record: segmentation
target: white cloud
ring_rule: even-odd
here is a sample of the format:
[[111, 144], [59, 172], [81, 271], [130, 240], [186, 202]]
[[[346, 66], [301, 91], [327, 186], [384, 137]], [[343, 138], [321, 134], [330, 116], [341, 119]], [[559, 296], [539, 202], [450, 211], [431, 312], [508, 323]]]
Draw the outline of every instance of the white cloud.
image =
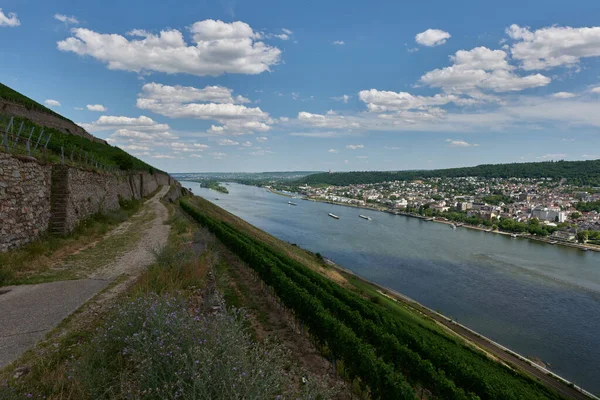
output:
[[292, 91], [291, 96], [293, 100], [297, 100], [299, 97], [300, 96], [298, 92], [293, 92]]
[[109, 138], [117, 140], [121, 139], [124, 140], [146, 141], [161, 140], [175, 140], [179, 137], [169, 132], [145, 132], [123, 128], [115, 130], [113, 134]]
[[355, 158], [360, 159], [366, 159], [369, 157], [367, 156], [358, 156]]
[[138, 108], [151, 111], [155, 113], [173, 118], [192, 118], [206, 120], [214, 120], [220, 122], [221, 126], [213, 125], [208, 132], [221, 134], [228, 133], [237, 135], [255, 132], [265, 132], [271, 129], [269, 125], [274, 122], [267, 113], [256, 107], [247, 107], [243, 105], [233, 103], [246, 103], [250, 101], [242, 96], [233, 96], [231, 89], [218, 86], [208, 86], [203, 89], [199, 89], [192, 87], [170, 86], [154, 83], [144, 84], [136, 102]]
[[202, 155], [198, 154], [190, 154], [189, 157], [198, 158], [202, 158]]
[[218, 141], [218, 144], [222, 146], [230, 146], [239, 145], [239, 142], [234, 141], [229, 139], [222, 139]]
[[226, 153], [218, 152], [215, 152], [211, 153], [214, 159], [223, 159], [227, 157], [227, 155]]
[[107, 110], [108, 109], [104, 106], [100, 104], [95, 104], [91, 105], [90, 104], [86, 105], [87, 110], [91, 111], [102, 112], [106, 112]]
[[306, 112], [298, 112], [298, 121], [309, 125], [313, 127], [335, 129], [355, 129], [360, 127], [360, 124], [343, 116], [333, 115], [328, 115], [314, 114]]
[[171, 155], [163, 154], [153, 154], [155, 155], [150, 155], [150, 157], [158, 159], [176, 159], [177, 157]]
[[294, 34], [293, 33], [291, 30], [284, 28], [282, 28], [282, 30], [285, 34], [290, 35]]
[[273, 152], [269, 150], [260, 149], [249, 153], [250, 155], [257, 156], [263, 156], [267, 154], [272, 154]]
[[330, 149], [327, 151], [330, 153], [336, 153], [340, 152], [336, 149], [332, 149], [334, 148]]
[[242, 142], [242, 146], [247, 147], [251, 147], [253, 146], [252, 142], [248, 141], [247, 141], [243, 143]]
[[360, 144], [355, 144], [357, 145], [350, 144], [352, 145], [347, 145], [346, 148], [349, 149], [353, 150], [360, 149], [364, 148], [364, 145]]
[[345, 45], [345, 42], [342, 40], [335, 40], [331, 42], [333, 43], [331, 44], [336, 45]]
[[57, 13], [57, 14], [54, 15], [54, 18], [59, 21], [63, 22], [66, 24], [79, 24], [79, 22], [76, 17], [72, 16], [69, 17], [69, 16]]
[[483, 47], [479, 47], [468, 51], [463, 50], [457, 51], [455, 55], [450, 57], [454, 64], [448, 67], [433, 70], [423, 75], [420, 81], [432, 87], [442, 87], [446, 92], [471, 93], [480, 89], [489, 90], [496, 92], [520, 91], [525, 89], [545, 86], [550, 83], [551, 79], [538, 73], [533, 75], [520, 76], [513, 72], [514, 67], [508, 64], [506, 51], [500, 50], [493, 50]]
[[449, 142], [449, 146], [454, 147], [477, 147], [480, 145], [476, 144], [472, 144], [462, 140], [445, 139], [448, 144]]
[[20, 25], [20, 21], [15, 13], [11, 12], [7, 13], [9, 14], [4, 14], [4, 13], [0, 7], [0, 27], [4, 26], [7, 27], [15, 27]]
[[161, 124], [144, 115], [136, 118], [121, 116], [101, 116], [97, 121], [87, 124], [79, 124], [87, 130], [91, 132], [99, 132], [111, 130], [126, 129], [136, 131], [168, 131], [170, 127], [166, 124]]
[[203, 89], [199, 89], [194, 87], [175, 85], [177, 86], [170, 86], [152, 82], [143, 85], [142, 92], [139, 97], [146, 100], [155, 100], [162, 103], [188, 103], [197, 101], [202, 102], [225, 103], [237, 103], [242, 104], [251, 102], [250, 100], [242, 96], [233, 97], [233, 90], [222, 86], [207, 86]]
[[369, 90], [363, 90], [359, 92], [359, 99], [367, 104], [369, 111], [374, 112], [396, 111], [414, 109], [423, 109], [431, 106], [444, 105], [453, 102], [460, 102], [461, 100], [458, 96], [442, 94], [437, 94], [431, 97], [419, 96], [414, 96], [406, 92], [381, 91], [374, 89]]
[[384, 146], [385, 149], [390, 150], [399, 150], [403, 148], [396, 146], [395, 146]]
[[591, 92], [595, 93], [600, 94], [600, 87], [595, 87], [591, 89]]
[[263, 136], [261, 137], [256, 137], [255, 141], [263, 143], [267, 141], [268, 139], [269, 138]]
[[542, 156], [536, 157], [537, 159], [548, 160], [560, 160], [564, 159], [567, 155], [563, 153], [557, 153], [553, 154], [547, 154]]
[[44, 103], [45, 105], [51, 107], [60, 107], [61, 105], [61, 103], [59, 101], [51, 99], [48, 99], [44, 101]]
[[337, 97], [332, 97], [331, 99], [338, 101], [341, 101], [345, 103], [348, 103], [348, 100], [352, 97], [344, 93], [344, 95]]
[[551, 94], [551, 97], [559, 99], [564, 99], [576, 97], [577, 95], [573, 93], [567, 92], [559, 92]]
[[445, 43], [451, 36], [449, 33], [442, 30], [436, 29], [427, 29], [426, 31], [419, 33], [415, 36], [415, 41], [419, 44], [430, 47], [437, 46]]
[[514, 24], [506, 29], [506, 34], [512, 39], [516, 41], [511, 47], [512, 58], [521, 62], [521, 67], [526, 70], [542, 70], [560, 66], [573, 67], [577, 66], [582, 58], [600, 56], [600, 27], [583, 27], [579, 28], [554, 26], [547, 27], [532, 31], [528, 28]]
[[270, 66], [279, 64], [281, 51], [260, 41], [261, 34], [253, 31], [249, 24], [239, 21], [229, 23], [209, 19], [194, 23], [190, 29], [193, 36], [193, 45], [187, 44], [181, 31], [175, 29], [163, 30], [157, 35], [141, 30], [130, 31], [131, 40], [119, 34], [104, 34], [81, 28], [72, 29], [72, 36], [57, 43], [58, 50], [72, 52], [82, 56], [90, 56], [108, 65], [108, 69], [141, 72], [156, 71], [170, 74], [183, 73], [200, 76], [217, 76], [226, 73], [257, 74], [270, 70]]

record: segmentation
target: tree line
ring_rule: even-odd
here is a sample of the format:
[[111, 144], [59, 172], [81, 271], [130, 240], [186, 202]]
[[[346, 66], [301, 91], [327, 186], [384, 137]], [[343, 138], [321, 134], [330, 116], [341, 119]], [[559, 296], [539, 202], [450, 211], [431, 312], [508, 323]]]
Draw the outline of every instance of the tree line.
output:
[[314, 185], [325, 184], [339, 186], [346, 186], [354, 184], [371, 184], [392, 181], [406, 181], [431, 178], [443, 178], [464, 177], [468, 176], [486, 178], [530, 178], [534, 179], [549, 178], [556, 180], [565, 178], [569, 184], [580, 186], [600, 186], [600, 160], [590, 160], [588, 161], [556, 161], [525, 163], [497, 164], [490, 164], [468, 167], [432, 170], [382, 171], [360, 171], [352, 172], [320, 173], [307, 176], [296, 181], [300, 185], [305, 184]]

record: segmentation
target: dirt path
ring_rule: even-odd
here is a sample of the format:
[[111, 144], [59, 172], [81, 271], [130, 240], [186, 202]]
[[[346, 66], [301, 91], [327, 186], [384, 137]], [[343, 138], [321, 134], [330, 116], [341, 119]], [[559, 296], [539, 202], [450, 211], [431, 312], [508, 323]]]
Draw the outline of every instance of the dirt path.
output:
[[[93, 298], [86, 311], [94, 312], [105, 303], [126, 289], [142, 270], [154, 261], [154, 251], [166, 244], [171, 226], [164, 224], [168, 217], [168, 209], [159, 201], [167, 192], [169, 187], [164, 187], [152, 198], [146, 202], [139, 213], [113, 230], [93, 246], [79, 252], [72, 257], [69, 267], [82, 269], [79, 275], [83, 279], [53, 282], [41, 284], [3, 287], [0, 296], [0, 369], [20, 357], [24, 352], [43, 338], [63, 320]], [[124, 252], [120, 247], [114, 247], [113, 242], [128, 244]], [[126, 276], [116, 284], [104, 291], [116, 278]], [[78, 316], [80, 320], [85, 321], [85, 310], [82, 316]]]

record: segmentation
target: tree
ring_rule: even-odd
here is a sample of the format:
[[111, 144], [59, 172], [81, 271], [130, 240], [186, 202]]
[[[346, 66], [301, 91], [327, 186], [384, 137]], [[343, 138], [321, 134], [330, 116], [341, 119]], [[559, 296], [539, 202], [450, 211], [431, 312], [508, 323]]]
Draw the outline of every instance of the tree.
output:
[[588, 231], [579, 231], [577, 234], [577, 239], [580, 243], [584, 243], [585, 244], [589, 238], [589, 235]]
[[570, 218], [574, 220], [581, 218], [582, 214], [578, 212], [574, 212], [570, 214]]

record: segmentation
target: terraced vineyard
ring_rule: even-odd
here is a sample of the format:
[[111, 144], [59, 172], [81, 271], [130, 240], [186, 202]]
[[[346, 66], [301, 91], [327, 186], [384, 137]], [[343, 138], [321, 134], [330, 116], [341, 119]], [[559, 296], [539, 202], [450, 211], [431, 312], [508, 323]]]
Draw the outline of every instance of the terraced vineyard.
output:
[[336, 359], [342, 360], [347, 373], [369, 388], [373, 398], [416, 398], [415, 389], [426, 388], [438, 399], [562, 399], [560, 395], [531, 378], [491, 359], [483, 353], [415, 316], [396, 313], [334, 282], [278, 249], [237, 226], [220, 218], [215, 206], [201, 200], [195, 201], [196, 206], [189, 201], [181, 200], [181, 206], [186, 212], [216, 235], [218, 239], [256, 271], [263, 281], [272, 288], [285, 306], [293, 310], [298, 318], [306, 324], [315, 340], [330, 350]]

